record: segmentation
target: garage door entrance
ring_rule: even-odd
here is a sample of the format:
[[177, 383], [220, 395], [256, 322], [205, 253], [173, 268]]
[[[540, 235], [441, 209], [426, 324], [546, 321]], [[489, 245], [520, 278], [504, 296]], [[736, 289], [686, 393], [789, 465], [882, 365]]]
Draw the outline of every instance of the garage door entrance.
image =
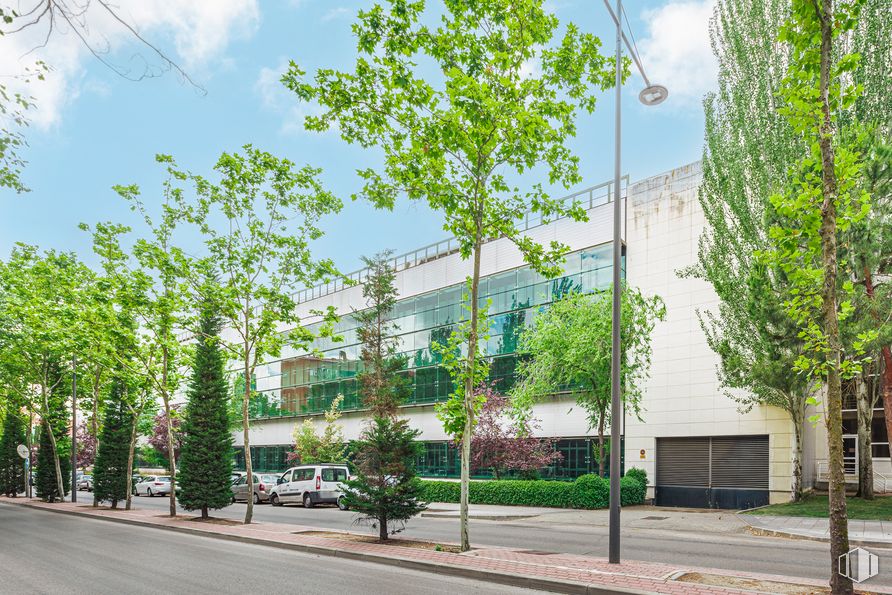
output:
[[769, 464], [768, 435], [758, 436], [736, 436], [677, 438], [657, 438], [657, 466], [655, 484], [655, 501], [657, 505], [668, 506], [732, 509], [745, 509], [769, 504], [768, 488]]

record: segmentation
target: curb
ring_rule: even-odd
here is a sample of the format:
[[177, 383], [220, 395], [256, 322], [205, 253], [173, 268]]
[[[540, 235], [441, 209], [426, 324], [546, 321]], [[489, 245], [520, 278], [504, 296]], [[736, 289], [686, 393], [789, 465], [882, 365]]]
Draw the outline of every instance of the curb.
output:
[[[789, 539], [813, 541], [824, 543], [829, 543], [829, 538], [795, 533], [762, 528], [747, 524], [747, 528], [753, 535], [762, 536], [780, 537]], [[878, 548], [892, 548], [892, 542], [888, 541], [876, 541], [856, 539], [849, 538], [849, 543], [853, 545]]]
[[313, 545], [282, 543], [271, 540], [209, 532], [196, 528], [178, 527], [166, 525], [156, 525], [137, 520], [94, 515], [73, 511], [33, 506], [25, 502], [11, 502], [7, 501], [0, 503], [20, 506], [54, 513], [115, 523], [133, 525], [153, 529], [165, 530], [224, 540], [341, 558], [375, 563], [449, 576], [453, 576], [530, 589], [578, 595], [659, 595], [651, 591], [636, 590], [619, 587], [607, 587], [594, 584], [572, 581], [562, 581], [540, 577], [522, 577], [498, 571], [456, 567], [430, 562], [390, 557], [376, 554], [347, 552], [339, 549]]

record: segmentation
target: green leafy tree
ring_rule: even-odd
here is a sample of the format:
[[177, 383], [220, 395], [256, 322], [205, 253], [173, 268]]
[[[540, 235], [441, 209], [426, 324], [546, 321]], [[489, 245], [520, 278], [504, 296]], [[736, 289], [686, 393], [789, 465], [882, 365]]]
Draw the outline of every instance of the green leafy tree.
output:
[[93, 472], [94, 496], [97, 501], [109, 501], [113, 509], [117, 508], [119, 502], [128, 500], [128, 479], [132, 474], [132, 460], [130, 456], [130, 442], [135, 421], [128, 405], [128, 400], [132, 399], [126, 379], [121, 377], [127, 373], [122, 368], [112, 377], [110, 392], [104, 404], [102, 427], [99, 446]]
[[[598, 461], [599, 477], [605, 474], [605, 426], [610, 423], [612, 304], [609, 291], [595, 294], [573, 293], [555, 302], [535, 319], [534, 325], [522, 333], [520, 353], [523, 357], [518, 368], [518, 381], [513, 390], [512, 399], [516, 413], [522, 421], [530, 418], [533, 403], [557, 393], [572, 390], [575, 394], [577, 403], [587, 414], [590, 427], [598, 432]], [[643, 385], [648, 377], [651, 357], [651, 334], [656, 322], [665, 319], [665, 305], [659, 296], [647, 297], [634, 287], [622, 290], [621, 329], [621, 393], [625, 409], [640, 418]]]
[[790, 57], [789, 49], [772, 42], [776, 37], [778, 23], [789, 17], [790, 0], [720, 0], [711, 27], [714, 51], [719, 64], [719, 90], [706, 96], [704, 106], [706, 128], [703, 161], [703, 181], [698, 196], [706, 221], [699, 245], [697, 264], [684, 270], [683, 274], [708, 281], [719, 298], [718, 310], [697, 312], [709, 345], [719, 356], [718, 377], [729, 398], [737, 401], [742, 412], [764, 404], [779, 407], [790, 416], [795, 436], [791, 492], [795, 501], [802, 493], [802, 430], [805, 422], [807, 402], [815, 383], [793, 368], [805, 348], [795, 325], [786, 314], [784, 303], [791, 297], [788, 278], [781, 267], [767, 265], [757, 256], [770, 245], [769, 229], [780, 219], [770, 202], [770, 197], [784, 182], [789, 164], [803, 151], [803, 141], [775, 108], [777, 87]]
[[187, 392], [187, 402], [180, 430], [183, 436], [180, 458], [181, 483], [180, 504], [186, 510], [201, 510], [202, 518], [208, 518], [208, 510], [223, 508], [231, 502], [232, 440], [229, 425], [229, 389], [225, 368], [226, 358], [219, 344], [221, 321], [212, 300], [203, 300], [201, 304], [197, 339], [191, 375]]
[[[221, 345], [239, 365], [243, 381], [242, 424], [246, 469], [249, 476], [253, 473], [250, 446], [250, 424], [251, 382], [258, 364], [279, 355], [285, 345], [307, 348], [315, 336], [300, 325], [292, 292], [297, 285], [309, 286], [335, 272], [330, 260], [313, 261], [308, 243], [323, 236], [317, 222], [325, 215], [339, 212], [342, 202], [323, 188], [318, 178], [320, 171], [307, 165], [297, 170], [292, 162], [246, 145], [243, 153], [223, 153], [214, 168], [222, 179], [217, 184], [199, 175], [177, 173], [179, 177], [193, 181], [197, 197], [195, 205], [181, 199], [180, 208], [200, 228], [208, 255], [206, 270], [215, 271], [220, 280], [209, 297], [217, 305], [222, 321], [235, 338], [221, 341]], [[321, 335], [331, 336], [335, 313], [330, 309], [324, 313]], [[253, 502], [248, 499], [244, 523], [250, 523], [253, 515]], [[284, 326], [292, 329], [284, 333], [279, 330]]]
[[[25, 426], [21, 414], [12, 407], [9, 407], [4, 416], [2, 428], [2, 434], [0, 434], [0, 494], [15, 497], [20, 492], [25, 492], [25, 479], [24, 462], [17, 452], [17, 447], [26, 443]], [[2, 398], [7, 399], [8, 395]]]
[[465, 336], [463, 391], [454, 395], [458, 402], [440, 410], [447, 431], [461, 439], [461, 549], [469, 550], [468, 503], [470, 444], [474, 420], [481, 403], [474, 393], [480, 360], [478, 317], [480, 268], [483, 245], [493, 238], [506, 238], [516, 244], [525, 260], [537, 271], [555, 277], [567, 247], [555, 241], [547, 249], [524, 235], [519, 223], [531, 208], [545, 220], [563, 216], [585, 219], [585, 212], [577, 203], [567, 204], [550, 197], [540, 184], [531, 184], [525, 192], [509, 182], [509, 176], [524, 174], [535, 168], [544, 168], [551, 183], [567, 187], [579, 182], [578, 160], [565, 144], [575, 133], [579, 107], [590, 113], [595, 107], [595, 93], [613, 85], [613, 65], [600, 52], [600, 40], [569, 23], [561, 36], [558, 19], [543, 8], [543, 0], [446, 0], [437, 26], [424, 25], [425, 1], [393, 0], [360, 13], [353, 29], [359, 54], [352, 73], [321, 68], [310, 81], [294, 62], [282, 81], [303, 100], [321, 103], [323, 114], [306, 119], [306, 128], [321, 131], [336, 126], [344, 141], [383, 150], [384, 166], [358, 171], [365, 183], [359, 195], [381, 208], [391, 208], [402, 193], [412, 200], [422, 200], [445, 217], [444, 228], [456, 236], [462, 257], [473, 261], [469, 292], [471, 326]]
[[297, 461], [301, 464], [332, 463], [339, 463], [345, 461], [347, 453], [349, 447], [343, 436], [343, 427], [338, 421], [343, 413], [339, 409], [343, 399], [343, 395], [338, 395], [332, 402], [329, 409], [324, 414], [325, 422], [321, 436], [317, 433], [315, 425], [312, 420], [305, 420], [294, 428], [293, 436], [295, 443], [294, 451], [285, 457], [290, 461]]
[[406, 522], [426, 508], [421, 499], [421, 485], [415, 474], [415, 462], [422, 446], [416, 441], [420, 432], [411, 428], [407, 420], [397, 418], [398, 409], [412, 391], [408, 378], [402, 374], [407, 362], [405, 356], [398, 355], [398, 327], [392, 320], [392, 312], [398, 296], [394, 282], [395, 272], [389, 261], [389, 253], [383, 253], [371, 259], [363, 259], [370, 270], [362, 288], [367, 308], [353, 314], [359, 324], [358, 337], [362, 344], [361, 359], [363, 366], [358, 378], [363, 402], [370, 410], [371, 418], [364, 426], [359, 438], [352, 446], [355, 477], [346, 482], [345, 498], [348, 506], [360, 514], [358, 521], [378, 528], [380, 540], [386, 540], [392, 534], [402, 530]]
[[863, 0], [793, 0], [790, 18], [781, 26], [779, 40], [789, 48], [790, 57], [780, 89], [780, 112], [807, 147], [803, 155], [792, 164], [786, 188], [771, 197], [774, 208], [790, 224], [777, 224], [771, 229], [772, 248], [765, 256], [766, 260], [783, 268], [790, 281], [792, 297], [785, 304], [787, 312], [798, 327], [806, 348], [795, 365], [798, 370], [823, 380], [825, 387], [824, 409], [828, 443], [831, 588], [834, 593], [853, 593], [851, 580], [837, 572], [838, 558], [849, 550], [842, 444], [842, 379], [859, 373], [865, 346], [871, 339], [871, 333], [861, 333], [844, 346], [845, 324], [852, 314], [853, 282], [840, 280], [839, 238], [869, 212], [869, 195], [859, 187], [863, 162], [857, 147], [858, 130], [851, 130], [844, 136], [839, 134], [839, 115], [851, 109], [862, 88], [852, 83], [852, 73], [858, 70], [859, 56], [840, 46], [839, 39], [856, 27]]
[[[91, 272], [71, 254], [52, 251], [41, 252], [34, 246], [17, 244], [6, 262], [0, 266], [0, 291], [2, 295], [0, 319], [9, 324], [2, 330], [4, 347], [0, 360], [3, 368], [19, 378], [7, 385], [18, 389], [34, 414], [38, 414], [47, 431], [40, 435], [45, 442], [42, 457], [45, 472], [50, 465], [55, 467], [56, 487], [52, 492], [56, 498], [67, 491], [63, 484], [68, 481], [62, 469], [70, 464], [64, 452], [68, 447], [66, 399], [71, 378], [62, 372], [62, 362], [69, 362], [84, 344], [85, 336], [81, 331], [81, 294], [79, 289]], [[43, 493], [50, 493], [47, 487]]]

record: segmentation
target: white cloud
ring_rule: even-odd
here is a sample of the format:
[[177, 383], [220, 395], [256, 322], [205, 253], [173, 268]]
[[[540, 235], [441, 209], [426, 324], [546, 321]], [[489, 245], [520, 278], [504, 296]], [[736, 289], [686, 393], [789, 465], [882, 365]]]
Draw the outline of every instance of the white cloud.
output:
[[[164, 51], [195, 80], [206, 74], [209, 68], [225, 62], [224, 52], [232, 39], [250, 37], [258, 27], [260, 15], [257, 0], [229, 0], [224, 8], [218, 0], [118, 0], [114, 5], [117, 14], [147, 40]], [[60, 123], [65, 106], [76, 100], [82, 90], [102, 89], [103, 83], [86, 77], [86, 64], [95, 58], [74, 31], [57, 23], [45, 46], [47, 22], [0, 38], [0, 75], [17, 75], [37, 60], [43, 60], [52, 68], [45, 81], [26, 84], [18, 80], [8, 84], [11, 90], [35, 97], [37, 108], [29, 114], [35, 126], [45, 129]], [[164, 65], [151, 48], [138, 45], [132, 33], [103, 8], [100, 3], [94, 1], [81, 19], [86, 25], [81, 32], [103, 59], [136, 77], [147, 71], [158, 74]], [[72, 7], [87, 2], [70, 2]]]
[[321, 22], [326, 22], [338, 19], [351, 17], [354, 13], [351, 9], [344, 7], [337, 7], [329, 10], [324, 13], [321, 18]]
[[711, 49], [709, 35], [709, 23], [715, 4], [715, 0], [687, 0], [683, 1], [671, 1], [659, 8], [645, 11], [642, 15], [648, 30], [646, 37], [638, 43], [645, 70], [652, 82], [665, 85], [669, 90], [669, 101], [680, 107], [699, 106], [704, 94], [717, 87], [717, 65]]
[[282, 116], [281, 133], [289, 135], [297, 135], [305, 132], [304, 121], [307, 116], [319, 115], [323, 112], [319, 106], [299, 102], [296, 96], [281, 83], [281, 78], [288, 68], [288, 63], [287, 59], [281, 59], [277, 66], [272, 68], [268, 67], [261, 68], [254, 86], [255, 91], [261, 99], [261, 105], [268, 111]]

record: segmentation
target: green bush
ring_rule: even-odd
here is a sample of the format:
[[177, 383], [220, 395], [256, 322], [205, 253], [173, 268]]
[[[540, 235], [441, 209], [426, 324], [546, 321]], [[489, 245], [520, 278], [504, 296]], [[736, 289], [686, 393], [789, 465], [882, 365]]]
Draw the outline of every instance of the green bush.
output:
[[625, 472], [625, 477], [633, 477], [640, 481], [646, 488], [647, 484], [647, 474], [644, 469], [636, 468], [630, 468]]
[[[469, 495], [470, 503], [477, 504], [514, 505], [547, 507], [591, 509], [606, 508], [609, 503], [609, 481], [592, 474], [581, 476], [573, 482], [538, 480], [531, 481], [515, 480], [471, 481]], [[422, 499], [429, 502], [460, 502], [460, 482], [425, 480], [422, 483]], [[629, 474], [621, 480], [621, 505], [642, 504], [646, 493], [646, 474], [640, 470], [629, 470], [638, 472]]]

